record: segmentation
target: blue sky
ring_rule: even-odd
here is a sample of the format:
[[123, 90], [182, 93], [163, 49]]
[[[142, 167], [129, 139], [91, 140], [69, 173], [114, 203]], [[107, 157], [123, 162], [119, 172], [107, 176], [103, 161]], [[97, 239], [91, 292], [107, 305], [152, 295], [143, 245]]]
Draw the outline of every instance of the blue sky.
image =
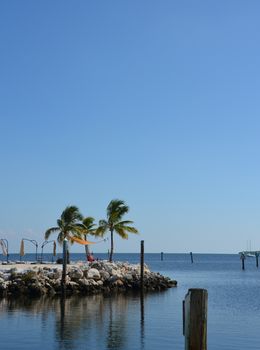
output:
[[[21, 237], [36, 239], [41, 245], [46, 228], [54, 225], [66, 205], [77, 205], [85, 216], [93, 216], [98, 220], [105, 217], [107, 203], [114, 198], [124, 199], [131, 208], [127, 218], [133, 220], [140, 233], [126, 241], [116, 238], [115, 247], [116, 252], [139, 252], [140, 239], [144, 239], [146, 252], [236, 252], [247, 248], [250, 239], [252, 249], [260, 249], [260, 190], [259, 186], [260, 76], [259, 16], [260, 6], [259, 1], [153, 1], [52, 1], [14, 0], [0, 3], [0, 100], [0, 139], [1, 171], [0, 235], [9, 240], [10, 251], [18, 252]], [[109, 243], [96, 245], [93, 251], [107, 251]], [[71, 250], [78, 252], [84, 250], [75, 244]]]

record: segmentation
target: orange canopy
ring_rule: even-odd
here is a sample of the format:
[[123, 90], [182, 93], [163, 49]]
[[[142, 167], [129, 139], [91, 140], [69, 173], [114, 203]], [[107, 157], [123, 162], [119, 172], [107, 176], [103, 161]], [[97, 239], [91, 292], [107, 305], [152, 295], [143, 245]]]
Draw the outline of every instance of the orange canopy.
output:
[[70, 237], [71, 240], [83, 245], [86, 245], [95, 244], [99, 242], [92, 242], [88, 241], [75, 237]]

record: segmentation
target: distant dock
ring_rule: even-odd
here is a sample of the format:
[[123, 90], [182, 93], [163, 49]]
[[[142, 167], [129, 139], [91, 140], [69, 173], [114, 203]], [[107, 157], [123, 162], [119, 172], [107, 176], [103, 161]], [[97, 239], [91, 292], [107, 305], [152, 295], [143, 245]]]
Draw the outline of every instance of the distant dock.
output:
[[248, 257], [255, 257], [256, 255], [260, 255], [260, 250], [258, 251], [242, 251], [237, 254], [241, 255], [242, 255], [242, 254]]
[[245, 268], [245, 260], [247, 257], [254, 258], [255, 256], [256, 262], [256, 266], [258, 269], [259, 265], [259, 261], [258, 261], [259, 259], [260, 251], [242, 251], [238, 253], [240, 256], [241, 261], [242, 265], [242, 270], [246, 269]]

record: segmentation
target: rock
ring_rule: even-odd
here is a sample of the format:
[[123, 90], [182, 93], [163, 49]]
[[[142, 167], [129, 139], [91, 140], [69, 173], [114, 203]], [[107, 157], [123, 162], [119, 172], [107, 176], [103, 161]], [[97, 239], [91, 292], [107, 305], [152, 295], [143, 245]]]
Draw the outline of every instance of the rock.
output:
[[88, 279], [88, 285], [91, 287], [96, 286], [99, 284], [93, 279]]
[[109, 283], [113, 283], [119, 279], [118, 276], [114, 275], [115, 276], [110, 276], [110, 278], [108, 280]]
[[110, 274], [113, 276], [117, 276], [118, 278], [122, 278], [122, 273], [118, 270], [112, 269]]
[[105, 281], [109, 279], [110, 278], [110, 274], [106, 271], [101, 270], [100, 273], [101, 278]]
[[72, 289], [77, 287], [78, 285], [79, 284], [73, 281], [69, 281], [66, 285], [72, 288]]
[[87, 274], [87, 278], [91, 279], [95, 279], [96, 280], [100, 279], [100, 274], [98, 270], [94, 268], [90, 268], [92, 269], [89, 269]]
[[115, 281], [114, 284], [119, 287], [124, 286], [124, 284], [122, 280], [119, 279]]
[[133, 281], [133, 276], [129, 273], [127, 273], [124, 277], [124, 279], [130, 282], [131, 281]]
[[77, 280], [82, 278], [84, 275], [82, 270], [78, 269], [72, 269], [74, 270], [70, 270], [68, 273], [69, 277], [73, 280]]
[[58, 271], [52, 270], [54, 271], [50, 271], [47, 273], [47, 277], [50, 279], [57, 279], [61, 277], [61, 271], [57, 270]]
[[89, 286], [90, 284], [88, 279], [84, 278], [78, 280], [78, 284], [81, 286]]
[[[109, 294], [113, 291], [123, 291], [136, 289], [139, 290], [141, 286], [140, 281], [140, 264], [135, 265], [124, 262], [111, 263], [107, 261], [95, 261], [88, 265], [84, 264], [79, 264], [76, 266], [68, 266], [66, 278], [66, 289], [69, 294], [77, 293], [88, 294], [95, 294], [101, 292]], [[61, 292], [61, 278], [62, 272], [61, 268], [55, 267], [39, 267], [35, 266], [27, 270], [21, 268], [17, 269], [12, 269], [5, 271], [0, 271], [0, 296], [25, 294], [36, 296], [45, 295], [43, 294], [53, 295]], [[144, 273], [144, 287], [145, 291], [158, 291], [177, 286], [177, 282], [158, 273], [151, 272], [147, 266]]]
[[103, 266], [102, 262], [100, 261], [95, 261], [90, 264], [91, 268], [94, 268], [98, 270], [102, 270]]

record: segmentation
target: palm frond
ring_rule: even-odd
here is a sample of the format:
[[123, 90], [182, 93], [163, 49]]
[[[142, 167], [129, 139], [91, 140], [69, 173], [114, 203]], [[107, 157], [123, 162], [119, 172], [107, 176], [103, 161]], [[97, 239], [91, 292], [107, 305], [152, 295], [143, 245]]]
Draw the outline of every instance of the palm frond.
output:
[[62, 244], [65, 237], [65, 234], [62, 232], [61, 231], [58, 235], [57, 240], [59, 244]]
[[135, 227], [129, 226], [124, 225], [124, 227], [123, 225], [124, 230], [129, 231], [127, 232], [138, 234], [139, 233], [137, 229]]
[[46, 230], [45, 235], [45, 240], [48, 240], [49, 236], [53, 233], [57, 233], [55, 232], [60, 231], [60, 227], [51, 227], [53, 228], [48, 228], [50, 229]]
[[125, 205], [125, 202], [122, 200], [117, 199], [113, 199], [113, 201], [112, 199], [108, 205], [107, 209], [107, 213], [109, 217], [111, 214], [112, 213], [117, 210], [119, 206]]
[[125, 232], [124, 228], [119, 226], [118, 228], [116, 225], [115, 230], [121, 238], [126, 239], [128, 239], [128, 235], [127, 232]]
[[107, 221], [105, 220], [101, 220], [100, 219], [99, 224], [98, 228], [95, 230], [95, 234], [96, 236], [100, 236], [102, 237], [106, 232], [109, 228], [109, 225]]
[[79, 223], [78, 224], [68, 225], [66, 227], [66, 232], [71, 233], [69, 234], [75, 235], [79, 237], [80, 237], [84, 234], [85, 230], [84, 225]]
[[71, 239], [70, 238], [71, 236], [75, 236], [79, 238], [82, 238], [83, 233], [86, 228], [83, 223], [80, 222], [83, 220], [83, 217], [76, 206], [67, 206], [63, 211], [60, 217], [57, 221], [57, 227], [53, 227], [49, 229], [45, 232], [45, 239], [49, 238], [50, 234], [58, 231], [58, 235], [57, 240], [61, 245], [65, 238]]
[[107, 208], [107, 217], [110, 224], [116, 223], [121, 220], [122, 217], [129, 211], [129, 207], [127, 206], [123, 200], [115, 199], [113, 200], [111, 200]]
[[120, 222], [114, 226], [114, 228], [118, 233], [118, 230], [123, 230], [127, 232], [138, 234], [139, 233], [137, 229], [135, 227], [126, 225], [125, 223], [127, 222], [123, 221], [121, 222]]
[[128, 220], [124, 220], [126, 221], [121, 221], [116, 224], [120, 225], [125, 225], [132, 224], [135, 222]]
[[98, 228], [92, 230], [88, 233], [91, 235], [97, 237], [103, 237], [106, 231], [107, 230], [103, 231], [105, 230], [98, 230]]
[[99, 227], [108, 227], [108, 222], [105, 220], [99, 220]]
[[94, 223], [95, 219], [92, 217], [85, 217], [82, 221], [82, 223], [88, 228], [86, 229], [90, 229], [94, 227], [95, 226], [96, 226]]
[[61, 228], [64, 226], [64, 222], [60, 219], [58, 219], [57, 222], [58, 227]]
[[81, 223], [75, 223], [73, 226], [77, 228], [77, 229], [82, 231], [82, 233], [85, 229], [85, 225]]
[[94, 223], [95, 219], [92, 217], [85, 217], [82, 222], [82, 223], [84, 226], [84, 230], [83, 230], [85, 235], [89, 234], [95, 236], [96, 236], [96, 224]]
[[74, 206], [67, 206], [63, 212], [62, 212], [61, 216], [61, 220], [65, 222], [66, 223], [70, 223], [80, 221], [82, 221], [83, 217], [81, 213], [79, 211], [78, 207]]

